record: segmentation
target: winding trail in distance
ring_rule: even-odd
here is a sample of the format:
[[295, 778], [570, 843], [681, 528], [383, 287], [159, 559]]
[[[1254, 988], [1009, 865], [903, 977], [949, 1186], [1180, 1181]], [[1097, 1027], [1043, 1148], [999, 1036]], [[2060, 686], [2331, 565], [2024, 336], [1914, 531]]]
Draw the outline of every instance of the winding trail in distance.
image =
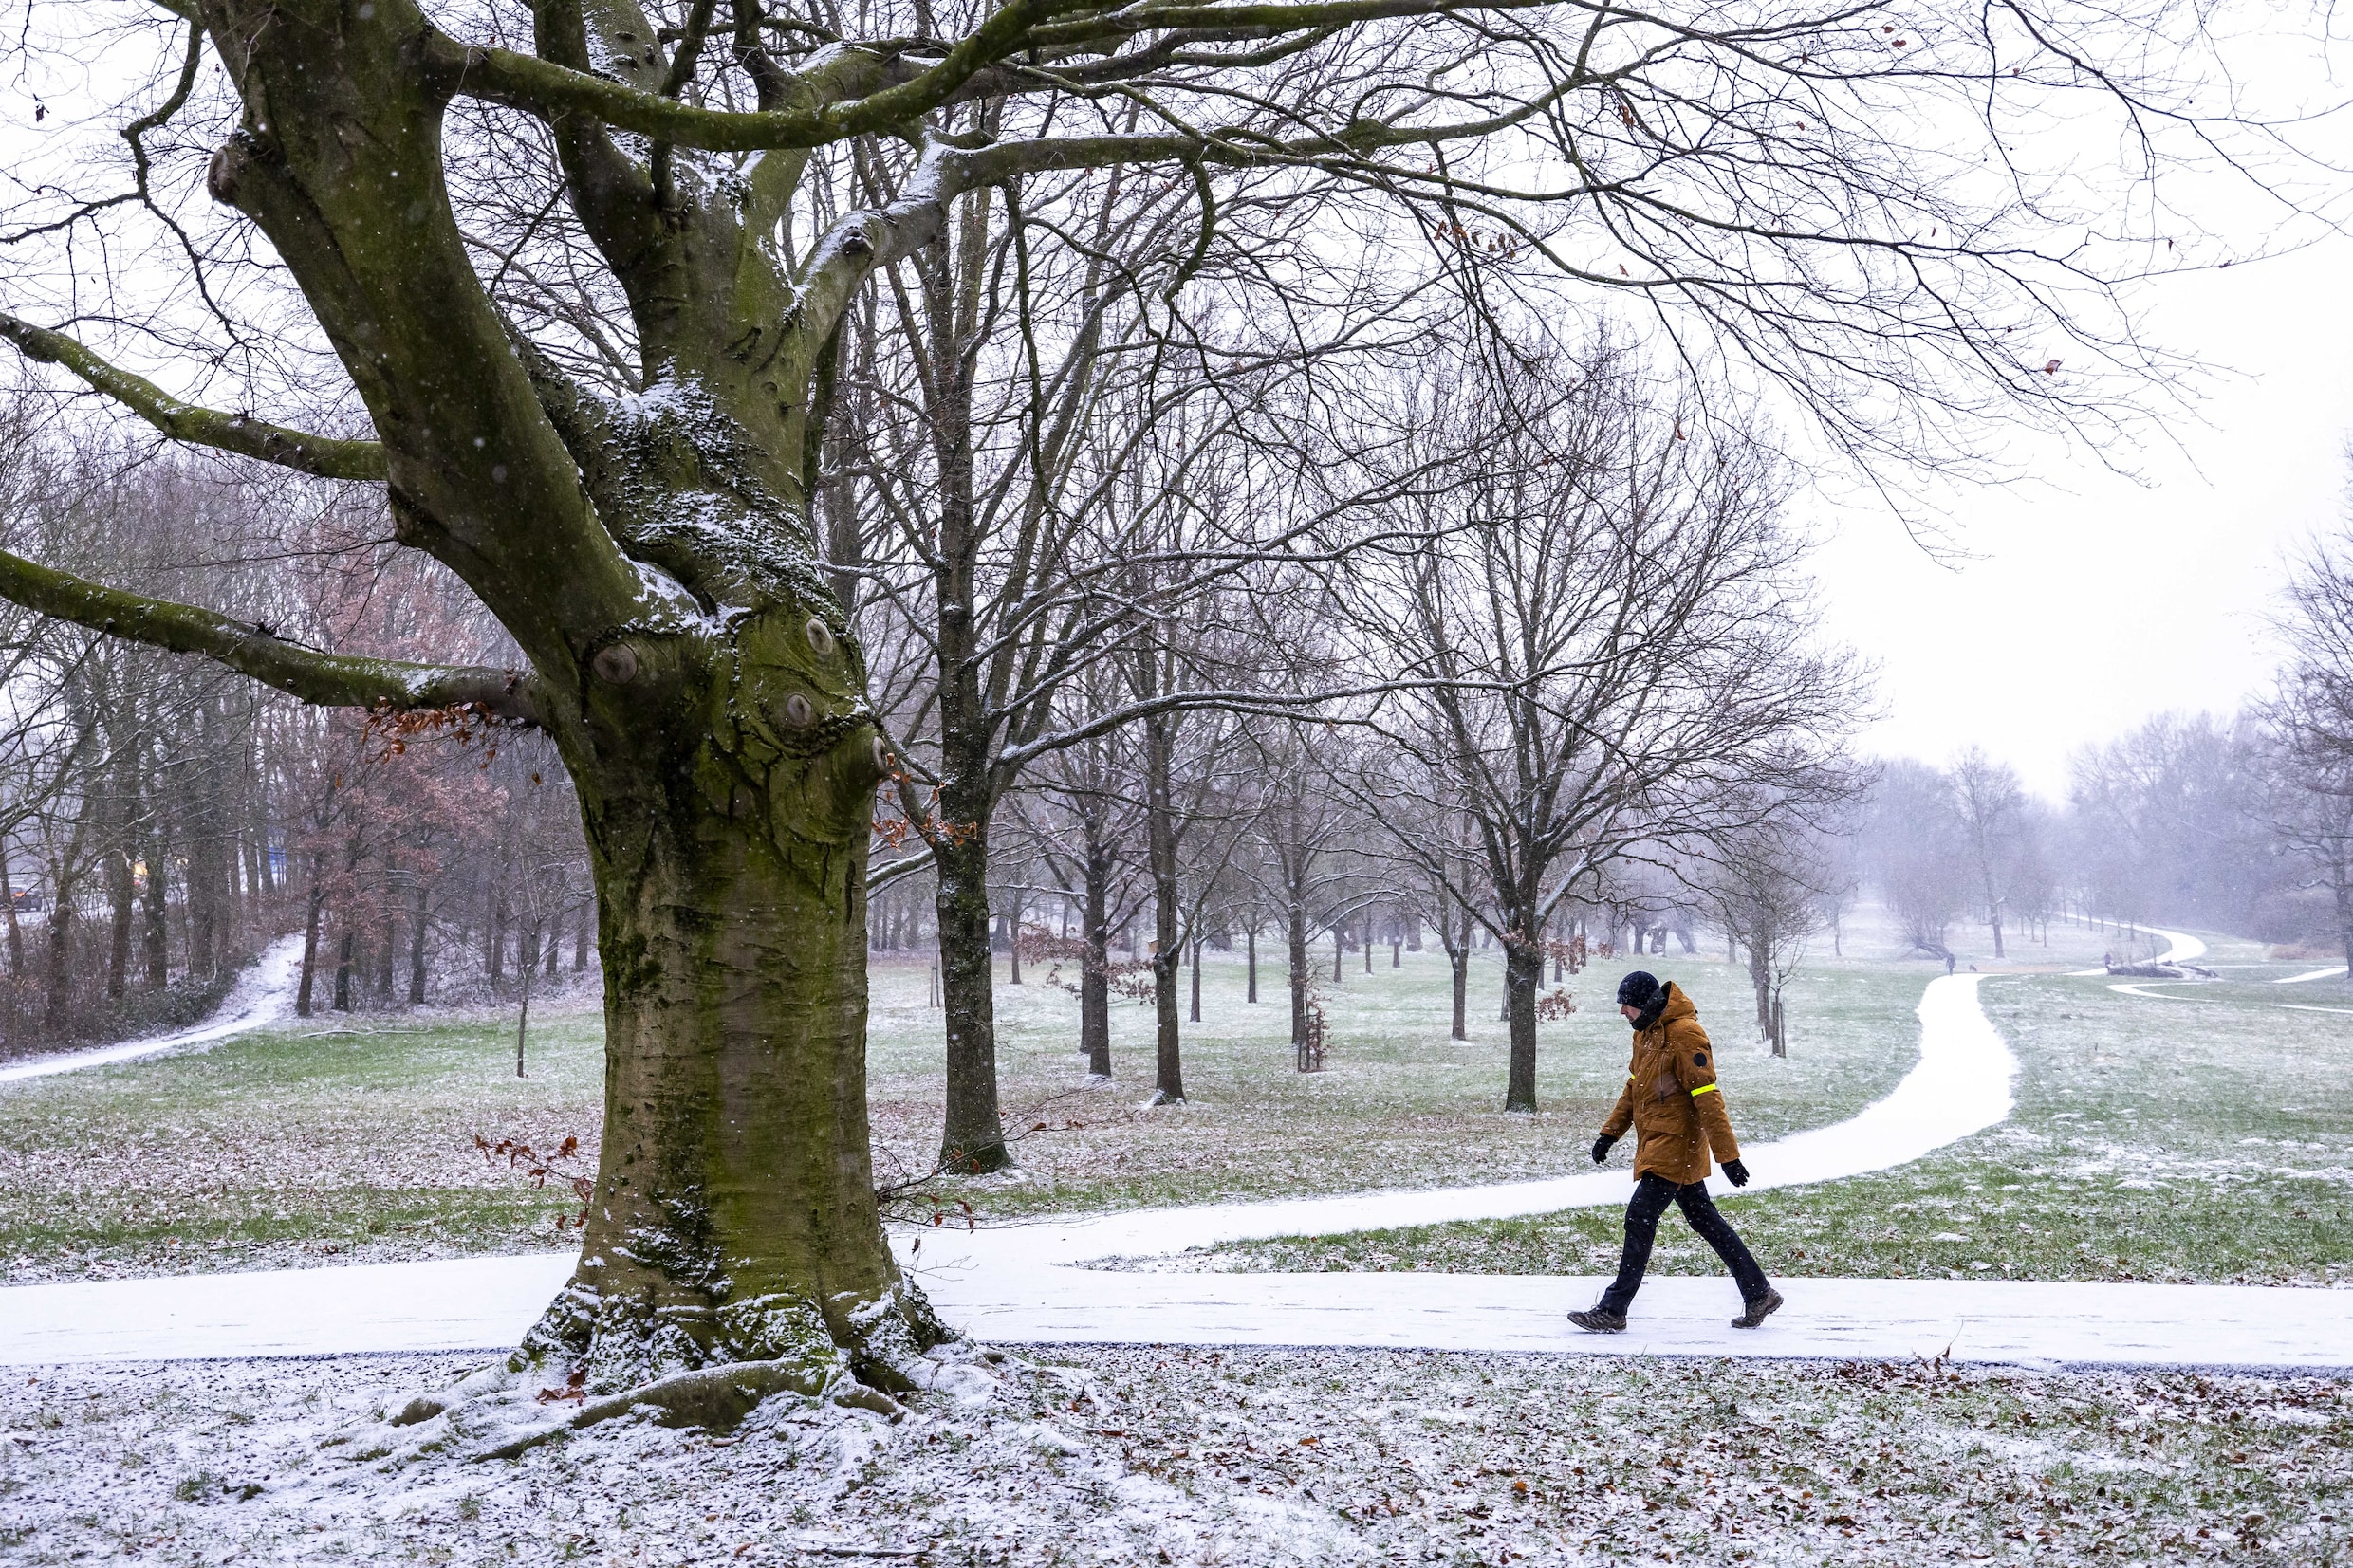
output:
[[92, 1067], [126, 1062], [209, 1045], [283, 1021], [293, 1008], [304, 938], [300, 932], [281, 937], [269, 946], [206, 1022], [187, 1028], [103, 1046], [17, 1061], [0, 1066], [0, 1084], [24, 1080]]
[[[2206, 983], [2198, 980], [2158, 980], [2113, 984], [2108, 987], [2115, 992], [2146, 999], [2178, 1003], [2218, 1004], [2222, 999], [2147, 989], [2152, 986], [2195, 986]], [[2153, 962], [2190, 962], [2205, 954], [2208, 944], [2189, 934], [2145, 926], [2140, 929], [2153, 934], [2167, 937], [2174, 945]], [[2347, 974], [2347, 968], [2342, 965], [2272, 980], [2273, 984], [2297, 984]], [[2309, 1004], [2275, 1003], [2268, 1005], [2279, 1009], [2353, 1016], [2353, 1008]], [[2077, 974], [2102, 974], [2105, 970], [2084, 970]]]

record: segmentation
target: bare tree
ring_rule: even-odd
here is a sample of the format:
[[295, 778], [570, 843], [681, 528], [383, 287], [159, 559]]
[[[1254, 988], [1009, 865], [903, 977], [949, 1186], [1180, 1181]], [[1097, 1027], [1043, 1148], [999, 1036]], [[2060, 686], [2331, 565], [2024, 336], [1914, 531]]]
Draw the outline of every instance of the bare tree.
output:
[[2021, 882], [2030, 884], [2030, 871], [2035, 859], [2031, 839], [2033, 825], [2025, 792], [2013, 769], [1990, 758], [1973, 745], [1958, 755], [1948, 773], [1949, 797], [1973, 863], [1980, 906], [1991, 932], [1995, 958], [2005, 957], [2004, 930]]
[[1837, 885], [1832, 834], [1823, 831], [1823, 799], [1818, 797], [1782, 810], [1770, 800], [1755, 802], [1744, 824], [1703, 847], [1696, 879], [1727, 932], [1746, 950], [1746, 964], [1754, 998], [1758, 1031], [1777, 1056], [1788, 1054], [1781, 998], [1787, 981], [1803, 960], [1807, 939], [1825, 924], [1824, 899]]
[[1374, 579], [1353, 602], [1367, 647], [1393, 646], [1408, 684], [1390, 731], [1431, 814], [1456, 809], [1472, 823], [1480, 895], [1452, 876], [1444, 839], [1398, 839], [1503, 946], [1511, 1049], [1506, 1108], [1535, 1110], [1536, 1015], [1547, 926], [1573, 888], [1638, 846], [1748, 823], [1760, 795], [1805, 799], [1853, 721], [1858, 681], [1841, 656], [1815, 651], [1798, 564], [1805, 543], [1780, 521], [1783, 484], [1764, 452], [1728, 430], [1696, 438], [1686, 428], [1689, 411], [1658, 407], [1624, 352], [1602, 344], [1573, 365], [1505, 364], [1454, 390], [1444, 428], [1465, 456], [1384, 579]]
[[2304, 884], [2326, 892], [2337, 938], [2353, 972], [2353, 535], [2342, 534], [2310, 545], [2292, 564], [2279, 623], [2289, 655], [2263, 714], [2270, 736], [2269, 766], [2263, 768], [2266, 826], [2297, 863]]

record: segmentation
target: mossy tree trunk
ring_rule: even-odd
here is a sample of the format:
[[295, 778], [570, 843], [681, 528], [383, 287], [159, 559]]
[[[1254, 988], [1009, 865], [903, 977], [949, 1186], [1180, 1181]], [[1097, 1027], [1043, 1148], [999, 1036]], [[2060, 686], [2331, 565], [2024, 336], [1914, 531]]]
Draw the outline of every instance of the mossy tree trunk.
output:
[[[648, 645], [631, 680], [598, 702], [564, 744], [581, 793], [596, 884], [608, 1031], [606, 1111], [598, 1178], [577, 1274], [528, 1341], [584, 1363], [590, 1388], [620, 1388], [666, 1373], [725, 1360], [824, 1359], [840, 1345], [872, 1376], [939, 1334], [918, 1299], [902, 1282], [882, 1240], [870, 1164], [863, 1072], [866, 1015], [864, 881], [872, 791], [881, 773], [873, 734], [854, 713], [860, 673], [850, 649], [814, 606], [789, 605], [753, 618], [717, 656], [686, 657]], [[806, 723], [800, 701], [832, 710]]]

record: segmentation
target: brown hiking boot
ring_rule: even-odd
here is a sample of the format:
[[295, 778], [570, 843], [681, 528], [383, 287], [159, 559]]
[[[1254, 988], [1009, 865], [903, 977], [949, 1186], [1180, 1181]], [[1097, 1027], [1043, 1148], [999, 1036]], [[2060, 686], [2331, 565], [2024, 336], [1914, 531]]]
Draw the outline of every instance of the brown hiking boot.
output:
[[1597, 1306], [1590, 1309], [1571, 1311], [1566, 1315], [1571, 1323], [1585, 1331], [1595, 1333], [1617, 1333], [1625, 1331], [1627, 1323], [1626, 1316]]
[[1784, 1297], [1776, 1290], [1769, 1287], [1764, 1295], [1747, 1302], [1742, 1315], [1731, 1320], [1731, 1326], [1743, 1329], [1752, 1329], [1762, 1325], [1766, 1318], [1785, 1304]]

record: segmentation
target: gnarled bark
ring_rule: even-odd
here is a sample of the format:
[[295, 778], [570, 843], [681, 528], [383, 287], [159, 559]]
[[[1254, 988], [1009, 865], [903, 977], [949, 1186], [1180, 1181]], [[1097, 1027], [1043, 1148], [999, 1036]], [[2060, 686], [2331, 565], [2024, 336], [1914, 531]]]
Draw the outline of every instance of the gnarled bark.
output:
[[558, 734], [580, 790], [597, 889], [608, 1042], [606, 1114], [598, 1181], [576, 1274], [525, 1343], [586, 1367], [586, 1387], [599, 1393], [723, 1362], [788, 1361], [818, 1368], [845, 1352], [862, 1376], [892, 1383], [891, 1363], [944, 1337], [918, 1292], [900, 1278], [882, 1236], [871, 1171], [862, 1072], [866, 1018], [864, 883], [872, 792], [882, 772], [877, 740], [860, 707], [861, 672], [846, 642], [812, 603], [783, 603], [742, 623], [724, 647], [632, 645], [628, 679], [593, 681], [580, 726]]

